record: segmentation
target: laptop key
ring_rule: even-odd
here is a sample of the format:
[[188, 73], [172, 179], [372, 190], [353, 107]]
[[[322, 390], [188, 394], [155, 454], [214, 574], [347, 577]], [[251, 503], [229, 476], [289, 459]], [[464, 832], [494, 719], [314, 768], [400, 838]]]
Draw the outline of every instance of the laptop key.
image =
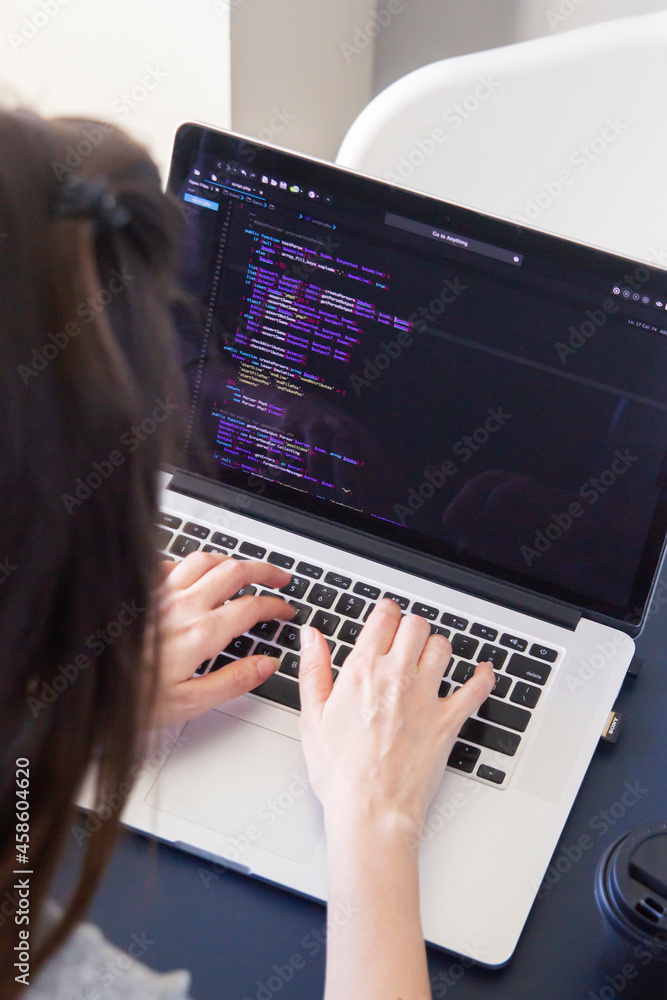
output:
[[297, 564], [296, 572], [311, 579], [318, 580], [322, 575], [324, 569], [302, 561]]
[[257, 589], [253, 584], [249, 584], [244, 586], [231, 597], [230, 600], [235, 600], [239, 598], [247, 595], [252, 596], [256, 594]]
[[189, 538], [184, 535], [178, 535], [170, 548], [170, 552], [184, 558], [191, 553], [199, 549], [200, 543], [193, 538]]
[[492, 750], [500, 752], [508, 756], [514, 756], [519, 746], [521, 738], [518, 734], [505, 730], [476, 719], [467, 719], [460, 731], [459, 736]]
[[507, 651], [491, 644], [485, 643], [481, 648], [477, 656], [477, 662], [489, 661], [493, 664], [494, 668], [500, 670], [502, 667], [508, 655]]
[[348, 656], [352, 651], [352, 647], [343, 645], [341, 645], [335, 655], [333, 662], [335, 666], [340, 667], [343, 665]]
[[281, 588], [279, 592], [295, 598], [298, 600], [303, 597], [310, 584], [310, 581], [293, 575], [290, 581], [285, 587]]
[[530, 655], [537, 657], [551, 663], [555, 662], [558, 656], [557, 651], [546, 647], [541, 646], [538, 644], [532, 644], [530, 650]]
[[441, 681], [438, 693], [438, 697], [442, 698], [446, 697], [449, 693], [451, 685], [448, 681]]
[[524, 732], [532, 717], [530, 712], [492, 697], [488, 697], [478, 710], [477, 715], [481, 719], [501, 725], [519, 732]]
[[481, 752], [480, 748], [461, 742], [456, 741], [447, 762], [447, 765], [467, 773], [471, 773], [473, 771]]
[[239, 551], [253, 559], [261, 560], [266, 556], [266, 549], [251, 542], [246, 541], [241, 543]]
[[274, 702], [300, 711], [299, 687], [298, 682], [278, 672], [273, 674], [251, 692]]
[[238, 636], [229, 643], [222, 652], [230, 654], [241, 658], [247, 656], [253, 644], [253, 639], [248, 636]]
[[410, 602], [408, 598], [389, 592], [385, 592], [384, 597], [394, 601], [394, 602], [398, 604], [402, 611], [407, 611], [410, 604]]
[[541, 693], [540, 689], [531, 685], [521, 682], [517, 682], [510, 697], [510, 701], [532, 709], [536, 706]]
[[494, 643], [498, 635], [497, 631], [486, 625], [479, 623], [473, 623], [470, 628], [471, 635], [478, 636], [487, 640]]
[[183, 533], [195, 537], [202, 539], [207, 539], [210, 532], [210, 529], [202, 525], [197, 524], [193, 522], [187, 522], [182, 529]]
[[215, 532], [211, 537], [210, 541], [214, 544], [230, 549], [235, 548], [238, 543], [238, 539], [221, 532]]
[[438, 611], [436, 608], [417, 602], [412, 604], [411, 613], [427, 619], [433, 620], [437, 619]]
[[200, 664], [198, 668], [196, 669], [195, 674], [200, 676], [205, 672], [210, 660], [207, 660]]
[[449, 639], [450, 634], [451, 634], [449, 629], [433, 624], [430, 625], [431, 635], [436, 634], [441, 635]]
[[478, 777], [479, 777], [497, 784], [501, 784], [504, 780], [506, 776], [506, 772], [485, 764], [481, 764], [476, 773]]
[[181, 527], [182, 521], [183, 520], [175, 515], [164, 512], [159, 512], [157, 519], [158, 524], [175, 530]]
[[267, 558], [267, 562], [288, 570], [291, 569], [294, 564], [294, 558], [277, 552], [270, 552]]
[[372, 585], [363, 582], [359, 582], [354, 585], [353, 589], [354, 593], [366, 598], [367, 600], [375, 601], [380, 597], [380, 589]]
[[212, 545], [208, 543], [202, 547], [202, 551], [208, 552], [212, 552], [222, 554], [227, 554], [223, 550]]
[[301, 626], [306, 624], [312, 612], [312, 608], [305, 604], [301, 604], [295, 601], [289, 601], [288, 603], [297, 610], [291, 621], [291, 625], [297, 625]]
[[351, 579], [335, 572], [328, 572], [324, 578], [324, 582], [340, 589], [347, 590], [351, 585]]
[[323, 611], [317, 611], [314, 616], [311, 623], [312, 627], [317, 628], [323, 635], [328, 636], [333, 635], [341, 620], [341, 618], [333, 614]]
[[159, 526], [156, 530], [155, 541], [157, 549], [165, 549], [173, 537], [173, 532]]
[[510, 678], [505, 675], [496, 674], [496, 681], [494, 687], [490, 693], [499, 698], [504, 698], [507, 694], [512, 683]]
[[345, 621], [341, 627], [338, 634], [338, 639], [347, 643], [355, 644], [359, 635], [363, 628], [363, 624], [351, 621]]
[[440, 620], [441, 624], [448, 626], [453, 629], [464, 631], [468, 626], [468, 620], [450, 613], [443, 613]]
[[453, 652], [457, 655], [464, 657], [473, 657], [479, 645], [479, 641], [471, 637], [462, 635], [458, 633], [452, 637], [451, 643]]
[[368, 618], [376, 606], [375, 603], [371, 603], [368, 607], [364, 615], [363, 619], [364, 623]]
[[282, 650], [277, 647], [265, 642], [260, 641], [255, 648], [254, 655], [262, 655], [279, 659], [282, 655]]
[[511, 657], [506, 669], [506, 673], [519, 677], [523, 680], [532, 682], [541, 685], [545, 684], [551, 672], [551, 667], [540, 661], [528, 657], [522, 654], [514, 653]]
[[260, 622], [249, 630], [250, 634], [264, 640], [270, 641], [275, 637], [280, 625], [279, 621], [275, 620], [269, 620], [271, 621]]
[[528, 644], [526, 640], [509, 634], [503, 634], [499, 641], [501, 645], [509, 647], [519, 652], [524, 652]]
[[460, 661], [457, 665], [452, 674], [452, 680], [460, 684], [465, 683], [474, 673], [476, 668], [476, 664], [464, 661]]
[[342, 615], [349, 618], [357, 619], [361, 613], [365, 604], [364, 600], [351, 594], [342, 594], [339, 599], [334, 609]]
[[279, 668], [279, 672], [291, 677], [297, 678], [298, 676], [300, 661], [300, 657], [295, 653], [291, 652], [285, 654]]
[[221, 653], [215, 659], [210, 669], [209, 673], [215, 672], [225, 666], [234, 661], [234, 657]]
[[336, 591], [321, 584], [314, 584], [306, 600], [311, 604], [326, 608], [330, 608], [337, 595]]
[[291, 650], [300, 650], [300, 629], [291, 623], [284, 626], [276, 641], [279, 645]]

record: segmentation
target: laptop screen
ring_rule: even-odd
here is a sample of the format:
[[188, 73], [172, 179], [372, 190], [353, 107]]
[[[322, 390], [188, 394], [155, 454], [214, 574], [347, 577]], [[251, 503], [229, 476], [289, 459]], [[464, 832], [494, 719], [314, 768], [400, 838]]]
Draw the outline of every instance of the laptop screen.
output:
[[193, 124], [178, 130], [169, 188], [182, 204], [186, 219], [182, 250], [182, 281], [193, 305], [177, 315], [184, 367], [192, 395], [188, 470], [509, 582], [636, 625], [639, 620], [660, 558], [667, 524], [667, 273], [300, 157]]

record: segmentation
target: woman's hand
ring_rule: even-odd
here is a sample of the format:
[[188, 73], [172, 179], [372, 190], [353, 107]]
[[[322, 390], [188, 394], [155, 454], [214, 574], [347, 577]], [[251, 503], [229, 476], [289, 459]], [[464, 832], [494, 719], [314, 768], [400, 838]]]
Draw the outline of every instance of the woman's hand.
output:
[[429, 623], [417, 616], [403, 615], [395, 602], [383, 599], [370, 616], [333, 687], [328, 646], [316, 629], [302, 629], [300, 673], [302, 742], [312, 786], [323, 804], [328, 827], [341, 817], [354, 824], [386, 824], [408, 836], [419, 836], [428, 805], [441, 779], [450, 750], [464, 721], [484, 702], [496, 680], [489, 664], [479, 664], [473, 677], [462, 688], [446, 699], [438, 698], [439, 685], [451, 656], [451, 643], [441, 635], [430, 635]]
[[[383, 1000], [388, 996], [425, 999], [431, 995], [419, 906], [418, 856], [412, 846], [419, 837], [427, 808], [443, 773], [447, 757], [464, 720], [484, 702], [495, 682], [490, 664], [479, 664], [473, 677], [446, 700], [438, 697], [439, 686], [452, 653], [446, 638], [431, 634], [427, 622], [416, 616], [402, 616], [397, 604], [385, 599], [373, 610], [333, 687], [328, 646], [315, 629], [302, 629], [300, 672], [302, 742], [312, 786], [324, 806], [327, 841], [329, 911], [338, 931], [328, 943], [325, 1000], [344, 1000], [353, 995], [370, 1000]], [[338, 913], [349, 914], [339, 926]]]
[[215, 553], [195, 552], [179, 563], [166, 563], [163, 570], [165, 576], [158, 595], [161, 646], [159, 651], [160, 679], [153, 726], [163, 726], [195, 717], [214, 706], [243, 694], [256, 687], [275, 671], [278, 661], [266, 656], [251, 656], [237, 660], [206, 676], [194, 679], [193, 674], [200, 664], [221, 652], [229, 642], [261, 621], [276, 619], [291, 620], [295, 610], [281, 597], [247, 595], [228, 603], [229, 599], [243, 587], [253, 583], [272, 588], [286, 586], [291, 574], [268, 563], [236, 559]]

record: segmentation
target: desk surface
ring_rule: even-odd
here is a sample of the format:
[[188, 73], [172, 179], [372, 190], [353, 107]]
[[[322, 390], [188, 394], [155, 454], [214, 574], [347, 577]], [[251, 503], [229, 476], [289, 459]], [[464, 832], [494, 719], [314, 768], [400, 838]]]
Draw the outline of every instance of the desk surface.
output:
[[[556, 1000], [611, 1000], [619, 994], [623, 1000], [663, 1000], [667, 995], [667, 965], [654, 960], [643, 966], [607, 933], [593, 895], [593, 876], [600, 853], [618, 836], [640, 824], [667, 819], [667, 642], [667, 576], [664, 572], [652, 614], [637, 645], [646, 662], [639, 679], [625, 681], [617, 706], [625, 715], [618, 745], [600, 744], [552, 860], [551, 883], [538, 896], [512, 961], [502, 970], [464, 969], [452, 955], [428, 949], [433, 998], [449, 996], [459, 1000], [516, 1000], [522, 998]], [[270, 1000], [279, 992], [281, 1000], [311, 1000], [323, 994], [324, 950], [320, 942], [326, 924], [324, 907], [244, 876], [219, 869], [185, 853], [124, 832], [89, 915], [120, 948], [128, 948], [132, 934], [145, 934], [150, 943], [143, 959], [158, 971], [186, 968], [192, 972], [192, 996], [198, 1000]], [[56, 895], [64, 890], [80, 856], [72, 841], [57, 880]], [[585, 833], [595, 845], [578, 856], [572, 848]], [[298, 953], [303, 960], [294, 971], [290, 959]]]

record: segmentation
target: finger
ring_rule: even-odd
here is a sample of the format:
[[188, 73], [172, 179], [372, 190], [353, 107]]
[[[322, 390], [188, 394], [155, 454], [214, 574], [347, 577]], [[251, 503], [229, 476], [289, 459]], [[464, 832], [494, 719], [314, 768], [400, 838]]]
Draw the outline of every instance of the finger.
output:
[[447, 638], [437, 633], [429, 637], [423, 649], [419, 664], [420, 673], [432, 678], [436, 688], [440, 684], [452, 656], [452, 649], [451, 644]]
[[414, 667], [419, 661], [430, 634], [429, 626], [424, 619], [416, 615], [407, 614], [401, 618], [391, 647], [392, 657], [405, 667]]
[[268, 563], [251, 560], [237, 560], [230, 558], [211, 566], [208, 572], [202, 575], [192, 586], [192, 592], [202, 598], [205, 604], [212, 608], [220, 606], [242, 588], [251, 584], [260, 584], [276, 589], [287, 585], [291, 577], [287, 571]]
[[159, 582], [163, 581], [175, 570], [178, 565], [176, 561], [163, 557], [159, 563], [158, 570]]
[[212, 650], [211, 655], [215, 655], [230, 639], [241, 635], [255, 626], [258, 622], [276, 619], [290, 621], [296, 613], [294, 607], [278, 596], [247, 596], [206, 613], [210, 631], [210, 639], [206, 646]]
[[177, 563], [169, 575], [169, 582], [175, 587], [186, 589], [191, 586], [214, 567], [223, 562], [227, 561], [229, 557], [221, 553], [197, 551], [185, 557], [181, 562]]
[[318, 721], [321, 717], [324, 706], [333, 688], [330, 653], [325, 639], [318, 630], [310, 627], [303, 627], [301, 631], [300, 643], [301, 647], [300, 657], [299, 680], [301, 707], [301, 725], [305, 726]]
[[443, 708], [447, 709], [449, 720], [453, 717], [453, 721], [457, 727], [457, 732], [463, 724], [481, 705], [489, 695], [495, 683], [496, 678], [491, 665], [488, 661], [483, 661], [477, 664], [474, 674], [463, 686], [443, 701]]
[[280, 662], [276, 659], [265, 656], [252, 656], [236, 660], [216, 671], [199, 678], [193, 678], [176, 685], [173, 691], [175, 703], [172, 710], [180, 714], [182, 718], [193, 718], [207, 710], [251, 691], [275, 672]]
[[381, 599], [368, 618], [357, 640], [354, 651], [359, 653], [370, 652], [385, 655], [392, 646], [399, 625], [401, 621], [401, 612], [396, 602], [389, 599]]

